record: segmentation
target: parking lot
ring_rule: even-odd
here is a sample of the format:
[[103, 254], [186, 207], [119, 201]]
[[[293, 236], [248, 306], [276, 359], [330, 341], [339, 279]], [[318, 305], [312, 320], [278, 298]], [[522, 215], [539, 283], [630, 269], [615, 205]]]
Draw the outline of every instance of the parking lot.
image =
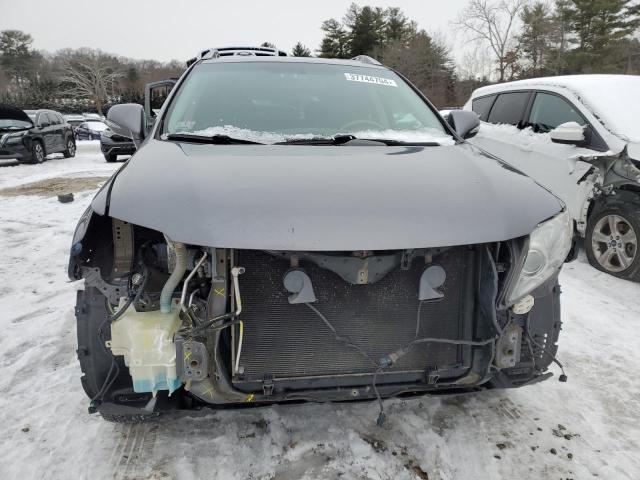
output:
[[[87, 415], [88, 401], [80, 385], [80, 370], [76, 357], [74, 297], [82, 282], [70, 283], [65, 271], [74, 226], [98, 187], [120, 164], [106, 164], [96, 142], [79, 142], [76, 159], [53, 158], [41, 165], [20, 165], [6, 160], [0, 166], [0, 288], [0, 408], [3, 417], [2, 456], [12, 460], [0, 462], [1, 478], [231, 478], [278, 479], [324, 478], [419, 479], [487, 478], [640, 479], [640, 428], [638, 421], [640, 390], [635, 371], [640, 361], [640, 286], [599, 272], [589, 266], [583, 255], [565, 267], [561, 276], [563, 320], [559, 354], [569, 378], [568, 383], [558, 383], [557, 374], [547, 382], [511, 391], [494, 391], [451, 397], [428, 397], [386, 400], [388, 420], [383, 428], [376, 426], [376, 403], [314, 404], [189, 413], [180, 422], [166, 421], [127, 426], [107, 423], [97, 415]], [[75, 191], [75, 202], [62, 205], [53, 194], [65, 189]]]

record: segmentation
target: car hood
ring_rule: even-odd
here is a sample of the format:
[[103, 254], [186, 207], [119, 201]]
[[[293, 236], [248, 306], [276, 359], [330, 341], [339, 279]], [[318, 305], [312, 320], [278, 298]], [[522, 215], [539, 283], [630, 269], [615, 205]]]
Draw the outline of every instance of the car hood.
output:
[[529, 234], [537, 224], [558, 213], [563, 206], [559, 200], [528, 177], [468, 144], [442, 147], [221, 145], [191, 144], [149, 140], [97, 195], [92, 205], [95, 212], [163, 232], [175, 241], [216, 247], [282, 250], [380, 250], [461, 245], [505, 240]]
[[23, 110], [4, 104], [0, 104], [0, 120], [17, 120], [21, 121], [28, 122], [33, 126], [33, 122]]

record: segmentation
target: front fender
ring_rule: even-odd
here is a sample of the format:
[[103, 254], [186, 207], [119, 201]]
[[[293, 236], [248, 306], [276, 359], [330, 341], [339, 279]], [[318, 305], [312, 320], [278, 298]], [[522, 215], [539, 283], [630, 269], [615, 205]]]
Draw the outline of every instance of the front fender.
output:
[[70, 250], [70, 255], [68, 267], [68, 275], [71, 281], [79, 280], [81, 278], [80, 267], [87, 259], [82, 256], [85, 246], [83, 243], [90, 229], [94, 227], [97, 222], [98, 215], [94, 211], [91, 205], [84, 212], [80, 218], [74, 232]]

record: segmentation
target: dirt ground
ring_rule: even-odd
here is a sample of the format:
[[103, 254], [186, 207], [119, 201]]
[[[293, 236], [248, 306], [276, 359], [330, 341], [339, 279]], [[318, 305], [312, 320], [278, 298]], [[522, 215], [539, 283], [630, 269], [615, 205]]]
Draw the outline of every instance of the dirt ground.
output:
[[107, 180], [109, 177], [99, 176], [88, 177], [66, 178], [61, 177], [51, 178], [14, 187], [0, 189], [0, 196], [14, 197], [23, 195], [54, 196], [67, 193], [75, 193], [90, 190], [94, 190]]

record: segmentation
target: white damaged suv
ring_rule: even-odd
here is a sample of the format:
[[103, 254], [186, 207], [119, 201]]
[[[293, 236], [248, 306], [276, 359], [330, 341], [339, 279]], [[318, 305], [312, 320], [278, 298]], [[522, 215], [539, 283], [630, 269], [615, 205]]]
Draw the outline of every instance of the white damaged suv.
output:
[[463, 108], [477, 112], [482, 122], [479, 133], [470, 141], [489, 153], [504, 159], [564, 199], [574, 219], [576, 231], [583, 237], [587, 256], [593, 266], [618, 277], [640, 281], [640, 255], [637, 250], [640, 237], [640, 96], [640, 76], [620, 75], [574, 75], [523, 80], [484, 87], [476, 90]]

